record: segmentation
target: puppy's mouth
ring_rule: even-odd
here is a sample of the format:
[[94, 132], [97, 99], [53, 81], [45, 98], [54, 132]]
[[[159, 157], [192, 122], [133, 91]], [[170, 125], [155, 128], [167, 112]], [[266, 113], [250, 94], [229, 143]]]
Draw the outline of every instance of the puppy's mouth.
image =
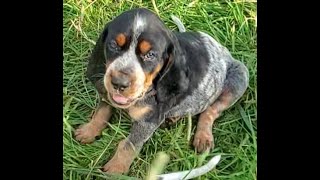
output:
[[129, 98], [122, 95], [118, 93], [108, 93], [109, 98], [112, 102], [115, 105], [120, 108], [127, 108], [131, 106], [133, 104], [139, 99], [142, 98], [144, 93], [142, 93], [139, 97], [135, 98]]
[[127, 98], [120, 94], [114, 94], [111, 96], [113, 101], [118, 104], [121, 105], [126, 105], [130, 104], [133, 100], [129, 98]]

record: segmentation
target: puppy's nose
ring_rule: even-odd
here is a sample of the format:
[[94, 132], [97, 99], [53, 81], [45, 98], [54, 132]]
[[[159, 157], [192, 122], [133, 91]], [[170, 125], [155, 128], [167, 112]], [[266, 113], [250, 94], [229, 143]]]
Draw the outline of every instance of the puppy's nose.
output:
[[112, 84], [114, 89], [118, 90], [123, 91], [128, 87], [130, 86], [130, 81], [128, 77], [124, 76], [113, 76], [111, 79], [111, 84]]

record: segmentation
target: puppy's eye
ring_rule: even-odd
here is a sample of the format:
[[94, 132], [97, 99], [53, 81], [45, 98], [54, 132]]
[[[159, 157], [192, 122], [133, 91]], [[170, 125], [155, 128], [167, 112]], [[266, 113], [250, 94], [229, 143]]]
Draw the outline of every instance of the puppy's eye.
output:
[[153, 51], [152, 50], [150, 51], [146, 54], [143, 55], [143, 54], [140, 55], [144, 62], [145, 61], [151, 61], [156, 58], [157, 54]]
[[116, 40], [115, 42], [114, 40], [110, 42], [110, 48], [113, 50], [118, 50], [116, 51], [120, 50], [120, 48], [116, 42]]

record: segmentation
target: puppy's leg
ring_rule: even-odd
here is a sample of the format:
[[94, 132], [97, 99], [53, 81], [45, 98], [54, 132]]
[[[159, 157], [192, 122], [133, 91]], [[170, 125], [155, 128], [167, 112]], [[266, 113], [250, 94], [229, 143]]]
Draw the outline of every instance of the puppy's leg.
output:
[[109, 173], [127, 173], [133, 161], [140, 151], [144, 143], [151, 137], [155, 130], [159, 127], [162, 122], [162, 121], [153, 120], [151, 121], [145, 120], [141, 120], [139, 121], [135, 121], [132, 126], [130, 134], [126, 139], [121, 141], [119, 144], [115, 154], [112, 158], [108, 163], [104, 165], [103, 170]]
[[203, 152], [208, 149], [212, 148], [214, 146], [213, 142], [214, 140], [212, 132], [212, 126], [214, 122], [219, 116], [222, 112], [234, 104], [244, 93], [248, 85], [248, 70], [243, 64], [238, 61], [233, 61], [228, 69], [227, 76], [222, 93], [212, 105], [208, 107], [205, 111], [201, 113], [198, 121], [197, 128], [194, 138], [193, 144], [198, 152]]
[[82, 125], [75, 131], [75, 136], [76, 140], [77, 140], [84, 144], [93, 142], [97, 136], [101, 135], [102, 130], [105, 128], [111, 116], [112, 112], [111, 108], [106, 102], [102, 101], [101, 101], [96, 109], [94, 114], [90, 122]]
[[196, 132], [194, 138], [193, 144], [197, 151], [198, 152], [203, 152], [208, 149], [213, 147], [213, 141], [212, 126], [214, 122], [219, 116], [222, 111], [228, 108], [231, 103], [232, 95], [232, 94], [225, 92], [216, 100], [216, 101], [203, 112], [200, 115], [197, 126]]

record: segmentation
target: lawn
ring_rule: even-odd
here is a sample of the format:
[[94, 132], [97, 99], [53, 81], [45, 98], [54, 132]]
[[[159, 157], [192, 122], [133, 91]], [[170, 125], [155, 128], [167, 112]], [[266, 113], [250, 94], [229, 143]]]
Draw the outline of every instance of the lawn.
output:
[[[165, 167], [164, 172], [170, 172], [190, 169], [205, 163], [212, 157], [218, 154], [222, 154], [221, 161], [215, 169], [197, 179], [215, 179], [220, 180], [224, 179], [247, 180], [257, 179], [257, 90], [256, 71], [257, 67], [256, 32], [257, 28], [256, 11], [256, 1], [226, 1], [156, 0], [154, 6], [151, 1], [107, 0], [63, 0], [63, 121], [63, 179], [120, 179], [120, 177], [110, 177], [99, 170], [113, 155], [120, 140], [127, 136], [130, 128], [130, 118], [121, 109], [115, 112], [108, 127], [104, 130], [101, 138], [90, 145], [82, 145], [73, 139], [73, 131], [79, 125], [88, 121], [97, 103], [98, 95], [92, 85], [84, 76], [86, 69], [87, 59], [99, 34], [106, 23], [124, 11], [136, 7], [145, 7], [155, 12], [157, 8], [161, 18], [170, 29], [177, 30], [177, 28], [170, 18], [171, 13], [175, 15], [185, 24], [187, 31], [202, 31], [209, 34], [223, 45], [227, 47], [235, 58], [241, 61], [248, 67], [250, 75], [249, 87], [243, 97], [234, 105], [222, 114], [215, 122], [213, 130], [215, 141], [215, 148], [205, 156], [197, 154], [187, 139], [188, 119], [184, 118], [176, 124], [169, 128], [157, 130], [152, 137], [144, 146], [139, 156], [133, 163], [127, 176], [136, 177], [143, 179], [146, 175], [150, 164], [158, 152], [163, 151], [170, 156], [169, 164]], [[193, 116], [191, 136], [195, 131], [197, 118]]]

